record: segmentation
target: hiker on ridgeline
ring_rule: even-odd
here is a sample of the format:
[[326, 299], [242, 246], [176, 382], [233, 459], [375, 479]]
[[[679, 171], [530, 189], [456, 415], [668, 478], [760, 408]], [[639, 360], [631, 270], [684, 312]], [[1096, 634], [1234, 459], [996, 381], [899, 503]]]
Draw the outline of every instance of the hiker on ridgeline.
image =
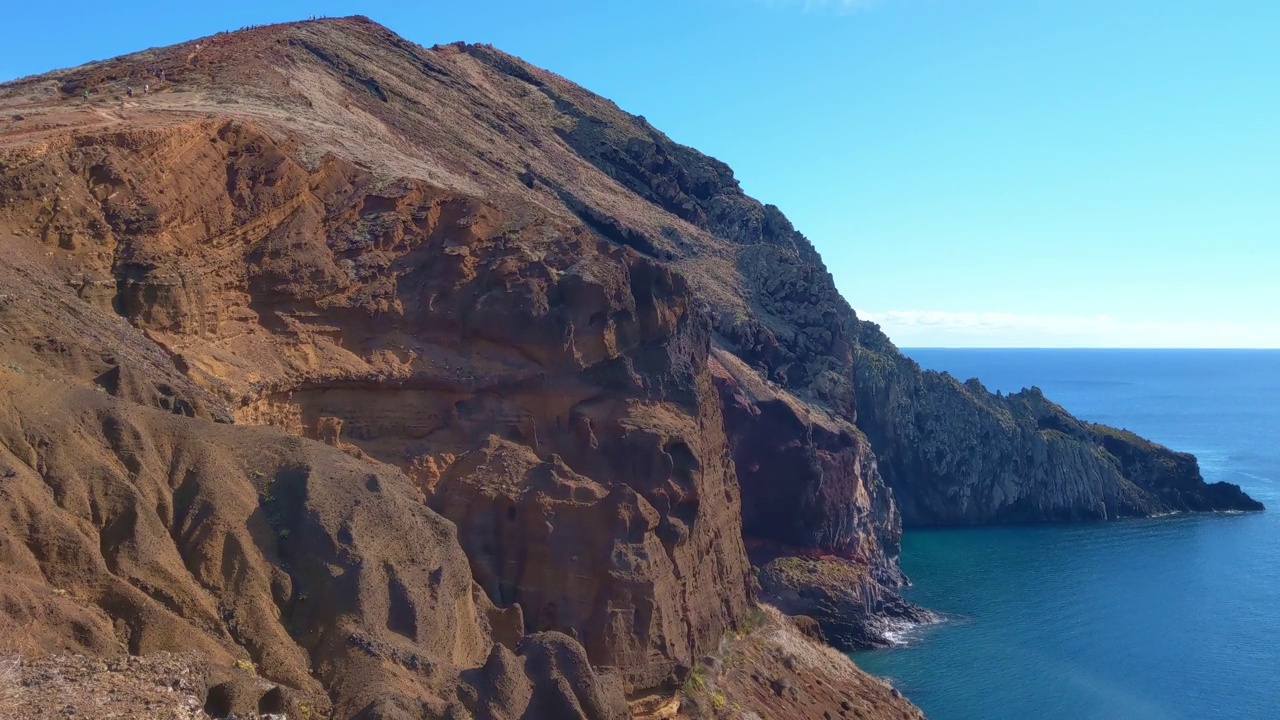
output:
[[131, 86], [127, 86], [126, 93], [129, 98], [132, 98], [134, 95], [133, 87], [130, 85]]
[[89, 98], [89, 92], [88, 88], [84, 88], [82, 94], [83, 100], [87, 102]]
[[144, 95], [150, 94], [149, 93], [149, 84], [144, 84]]

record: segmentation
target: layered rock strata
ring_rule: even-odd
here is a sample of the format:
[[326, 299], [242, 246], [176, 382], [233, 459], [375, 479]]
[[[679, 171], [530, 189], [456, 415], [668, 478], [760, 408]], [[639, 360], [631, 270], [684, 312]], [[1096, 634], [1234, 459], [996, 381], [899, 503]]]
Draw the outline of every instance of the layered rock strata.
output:
[[[788, 610], [816, 616], [825, 633], [847, 646], [874, 642], [877, 614], [909, 611], [895, 599], [902, 525], [1064, 519], [1260, 507], [1233, 486], [1204, 484], [1193, 460], [1119, 431], [1078, 421], [1032, 390], [1005, 398], [918, 368], [842, 300], [816, 252], [777, 209], [746, 197], [727, 166], [673, 141], [601, 97], [485, 45], [418, 46], [361, 17], [253, 28], [0, 85], [0, 313], [0, 474], [0, 607], [40, 649], [108, 655], [195, 650], [210, 658], [214, 698], [234, 712], [279, 702], [341, 717], [625, 717], [626, 698], [671, 698], [709, 654], [750, 621], [751, 583], [746, 545], [768, 549], [761, 585]], [[845, 595], [822, 594], [831, 586], [785, 571], [791, 554], [842, 568]], [[147, 76], [156, 91], [130, 99], [122, 90]], [[784, 692], [760, 707], [805, 706]]]

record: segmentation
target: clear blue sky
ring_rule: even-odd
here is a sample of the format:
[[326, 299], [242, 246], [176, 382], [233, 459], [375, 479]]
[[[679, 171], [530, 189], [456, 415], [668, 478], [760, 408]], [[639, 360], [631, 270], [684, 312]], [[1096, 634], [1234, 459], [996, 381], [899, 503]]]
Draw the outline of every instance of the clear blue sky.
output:
[[221, 0], [177, 7], [169, 2], [7, 2], [0, 51], [0, 78], [11, 78], [241, 26], [321, 15], [366, 14], [418, 42], [487, 41], [579, 82], [648, 118], [672, 137], [729, 162], [749, 193], [779, 206], [818, 246], [846, 296], [858, 311], [881, 321], [899, 345], [1060, 346], [1280, 346], [1280, 3], [1275, 0], [828, 0], [684, 0], [668, 2], [248, 2]]

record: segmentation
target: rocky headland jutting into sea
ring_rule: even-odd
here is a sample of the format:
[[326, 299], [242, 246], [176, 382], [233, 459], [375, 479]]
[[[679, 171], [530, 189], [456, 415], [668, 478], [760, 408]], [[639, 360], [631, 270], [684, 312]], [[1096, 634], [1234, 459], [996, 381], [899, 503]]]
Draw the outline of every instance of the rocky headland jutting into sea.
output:
[[1073, 417], [1033, 389], [1005, 397], [917, 367], [842, 299], [814, 248], [777, 209], [745, 196], [729, 169], [568, 81], [487, 46], [457, 44], [425, 49], [361, 17], [252, 28], [4, 84], [0, 96], [0, 612], [14, 651], [116, 658], [173, 651], [199, 668], [211, 714], [287, 711], [293, 716], [538, 718], [719, 716], [916, 717], [917, 709], [817, 641], [847, 648], [877, 644], [884, 617], [923, 617], [897, 595], [902, 526], [1067, 520], [1262, 508], [1233, 485], [1204, 483], [1193, 457]]

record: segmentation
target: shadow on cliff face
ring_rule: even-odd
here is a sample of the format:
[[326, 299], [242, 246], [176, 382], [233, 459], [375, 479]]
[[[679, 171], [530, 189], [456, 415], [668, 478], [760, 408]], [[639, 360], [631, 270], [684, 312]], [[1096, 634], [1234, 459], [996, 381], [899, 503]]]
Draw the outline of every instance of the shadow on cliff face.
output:
[[902, 600], [897, 592], [906, 581], [898, 567], [901, 528], [891, 492], [880, 480], [870, 445], [855, 426], [792, 396], [725, 351], [716, 350], [713, 369], [742, 496], [743, 527], [761, 598], [787, 613], [816, 619], [826, 640], [845, 650], [885, 646], [889, 619], [919, 623], [932, 619], [929, 613]]

